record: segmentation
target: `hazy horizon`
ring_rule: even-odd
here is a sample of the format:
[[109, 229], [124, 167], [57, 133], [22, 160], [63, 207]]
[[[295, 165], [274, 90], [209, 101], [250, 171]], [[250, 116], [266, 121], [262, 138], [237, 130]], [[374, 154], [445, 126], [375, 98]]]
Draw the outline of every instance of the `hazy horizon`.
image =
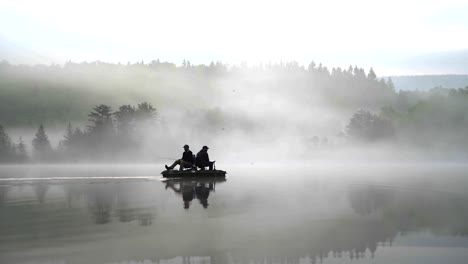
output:
[[465, 15], [468, 11], [468, 4], [461, 1], [452, 0], [441, 3], [436, 1], [400, 1], [376, 5], [371, 1], [348, 2], [344, 1], [333, 1], [324, 3], [295, 1], [291, 2], [234, 2], [204, 1], [195, 3], [179, 2], [156, 2], [136, 1], [133, 5], [103, 1], [98, 4], [90, 2], [76, 4], [57, 1], [26, 2], [4, 1], [0, 4], [0, 60], [6, 60], [14, 64], [62, 64], [68, 61], [101, 61], [113, 63], [146, 62], [156, 59], [179, 63], [186, 59], [195, 64], [208, 64], [212, 61], [221, 61], [228, 64], [293, 61], [306, 65], [311, 61], [341, 68], [356, 65], [367, 69], [373, 67], [380, 75], [461, 74], [467, 74], [468, 20]]

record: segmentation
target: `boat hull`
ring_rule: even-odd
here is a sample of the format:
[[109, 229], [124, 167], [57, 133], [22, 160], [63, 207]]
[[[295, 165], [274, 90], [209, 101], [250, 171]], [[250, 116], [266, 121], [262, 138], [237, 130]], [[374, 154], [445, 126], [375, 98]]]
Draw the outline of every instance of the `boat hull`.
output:
[[221, 178], [226, 176], [226, 171], [218, 170], [197, 170], [199, 171], [191, 170], [178, 171], [176, 170], [168, 170], [161, 172], [162, 176], [166, 178], [181, 178], [202, 177], [212, 177], [214, 178], [221, 177]]

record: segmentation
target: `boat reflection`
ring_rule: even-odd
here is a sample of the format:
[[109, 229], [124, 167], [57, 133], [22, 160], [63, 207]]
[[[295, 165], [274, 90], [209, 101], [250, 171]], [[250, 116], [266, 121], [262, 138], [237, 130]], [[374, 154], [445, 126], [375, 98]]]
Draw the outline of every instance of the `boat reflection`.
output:
[[215, 191], [216, 184], [221, 183], [227, 181], [224, 177], [222, 178], [202, 178], [180, 179], [169, 179], [165, 180], [165, 188], [173, 190], [176, 194], [182, 197], [184, 209], [189, 209], [192, 201], [195, 197], [199, 201], [203, 208], [207, 209], [209, 205], [208, 200], [210, 193]]

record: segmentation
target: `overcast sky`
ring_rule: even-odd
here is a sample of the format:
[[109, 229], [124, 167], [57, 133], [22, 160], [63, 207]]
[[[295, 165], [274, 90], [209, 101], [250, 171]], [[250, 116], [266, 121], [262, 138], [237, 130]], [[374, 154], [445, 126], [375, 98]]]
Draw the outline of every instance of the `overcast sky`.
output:
[[350, 64], [366, 67], [374, 66], [379, 74], [399, 74], [430, 73], [420, 69], [408, 67], [404, 63], [407, 58], [438, 52], [453, 52], [468, 49], [468, 1], [449, 0], [439, 1], [426, 0], [422, 1], [397, 0], [389, 1], [351, 1], [347, 0], [339, 1], [271, 1], [173, 1], [59, 1], [43, 0], [39, 1], [1, 0], [0, 5], [0, 59], [6, 59], [13, 63], [62, 63], [67, 60], [82, 61], [134, 62], [143, 60], [147, 62], [157, 58], [179, 63], [185, 58], [194, 63], [207, 63], [218, 60], [228, 63], [293, 60], [306, 64], [312, 60], [331, 66], [346, 66]]

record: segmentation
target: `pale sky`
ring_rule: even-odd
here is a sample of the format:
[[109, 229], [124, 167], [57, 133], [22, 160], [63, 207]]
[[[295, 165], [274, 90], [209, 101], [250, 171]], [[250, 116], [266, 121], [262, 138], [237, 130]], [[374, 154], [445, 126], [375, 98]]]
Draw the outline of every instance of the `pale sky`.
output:
[[133, 62], [142, 60], [148, 62], [157, 58], [181, 64], [184, 58], [196, 64], [219, 60], [228, 63], [292, 60], [307, 64], [312, 60], [331, 66], [346, 66], [350, 64], [366, 67], [374, 66], [380, 74], [417, 73], [418, 69], [408, 69], [404, 64], [405, 57], [437, 52], [468, 50], [468, 1], [448, 0], [440, 1], [413, 1], [409, 0], [375, 1], [324, 0], [318, 1], [201, 1], [96, 1], [92, 0], [78, 1], [60, 1], [44, 0], [40, 1], [0, 0], [0, 60], [5, 59], [13, 63], [62, 63], [68, 60], [81, 61]]

